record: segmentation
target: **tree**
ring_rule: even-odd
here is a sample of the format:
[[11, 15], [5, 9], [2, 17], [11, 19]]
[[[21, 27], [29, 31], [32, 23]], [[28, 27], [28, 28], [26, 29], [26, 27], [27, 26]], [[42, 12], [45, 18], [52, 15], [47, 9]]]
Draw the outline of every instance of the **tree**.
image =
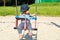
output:
[[4, 7], [5, 5], [7, 1], [8, 0], [3, 0], [4, 4]]

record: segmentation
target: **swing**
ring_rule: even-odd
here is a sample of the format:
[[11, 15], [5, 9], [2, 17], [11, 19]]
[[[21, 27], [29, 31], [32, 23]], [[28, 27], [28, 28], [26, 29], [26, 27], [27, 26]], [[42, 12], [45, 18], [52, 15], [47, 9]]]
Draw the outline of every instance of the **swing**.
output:
[[[23, 19], [25, 19], [25, 17], [18, 16], [18, 12], [17, 5], [17, 0], [16, 1], [16, 18], [15, 16], [16, 20], [16, 24], [15, 22], [16, 27], [13, 28], [16, 29], [17, 29], [18, 25], [18, 20]], [[34, 30], [37, 30], [36, 25], [36, 21], [37, 19], [36, 14], [37, 10], [37, 6], [34, 8], [36, 9], [35, 12], [35, 17], [31, 17], [30, 20], [35, 20], [35, 28], [31, 28]]]
[[[27, 33], [26, 38], [26, 40], [37, 40], [37, 27], [36, 29], [37, 24], [36, 26], [37, 20], [37, 15], [36, 17], [37, 11], [37, 6], [34, 8], [36, 9], [35, 12], [35, 16], [34, 17], [30, 17], [30, 20], [34, 20], [35, 21], [34, 25], [35, 23], [35, 28], [32, 28], [32, 31], [33, 29], [36, 33], [36, 34], [31, 35], [36, 37], [32, 39], [31, 38], [27, 38], [29, 37]], [[18, 28], [18, 20], [23, 19], [25, 19], [24, 25], [24, 29], [22, 30], [26, 31], [27, 30], [26, 25], [26, 18], [21, 16], [18, 16], [18, 12], [17, 5], [17, 0], [16, 1], [16, 18], [15, 16], [16, 20], [16, 24], [15, 22], [16, 27], [13, 28], [16, 29]], [[24, 38], [24, 40], [25, 40], [25, 39]]]

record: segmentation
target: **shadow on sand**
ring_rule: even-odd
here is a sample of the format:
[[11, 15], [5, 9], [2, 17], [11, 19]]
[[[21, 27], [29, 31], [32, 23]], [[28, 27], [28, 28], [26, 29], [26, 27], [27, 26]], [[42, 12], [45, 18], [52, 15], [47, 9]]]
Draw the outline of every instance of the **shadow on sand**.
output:
[[59, 28], [60, 28], [60, 25], [57, 24], [53, 22], [51, 22], [51, 23]]

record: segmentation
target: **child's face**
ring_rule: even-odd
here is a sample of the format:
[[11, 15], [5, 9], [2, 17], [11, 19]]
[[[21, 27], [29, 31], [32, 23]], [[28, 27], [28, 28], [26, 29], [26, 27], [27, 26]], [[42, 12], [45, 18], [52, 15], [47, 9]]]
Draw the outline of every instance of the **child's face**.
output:
[[28, 10], [24, 12], [26, 13], [24, 14], [29, 14], [29, 10]]
[[28, 12], [30, 11], [26, 11], [26, 14], [30, 13]]

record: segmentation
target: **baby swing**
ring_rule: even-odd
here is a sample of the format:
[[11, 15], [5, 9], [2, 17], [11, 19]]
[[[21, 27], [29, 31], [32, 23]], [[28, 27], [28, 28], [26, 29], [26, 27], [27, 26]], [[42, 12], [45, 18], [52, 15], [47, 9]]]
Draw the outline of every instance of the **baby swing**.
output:
[[[34, 26], [33, 30], [37, 30], [36, 26], [38, 25], [36, 25], [37, 21], [37, 5], [35, 3], [35, 16], [30, 18], [32, 19], [30, 20], [35, 20], [34, 25], [35, 23], [35, 28]], [[17, 5], [17, 0], [16, 1], [16, 15], [15, 19], [16, 17], [16, 22], [15, 23], [16, 27], [13, 28], [16, 29], [17, 29], [18, 25], [18, 20], [22, 19], [23, 17], [18, 16], [18, 12]], [[24, 30], [26, 30], [26, 26], [24, 26]]]
[[[34, 20], [34, 22], [35, 20], [34, 25], [35, 23], [34, 28], [31, 28], [36, 31], [37, 31], [37, 26], [36, 28], [37, 24], [37, 5], [35, 3], [35, 16], [33, 18], [32, 16], [30, 20]], [[16, 1], [16, 18], [15, 16], [16, 20], [16, 24], [15, 22], [16, 27], [13, 28], [16, 29], [17, 29], [18, 25], [18, 20], [22, 19], [23, 17], [18, 16], [18, 12], [17, 5], [17, 0]], [[26, 25], [26, 20], [25, 18], [24, 29], [22, 30], [26, 31], [27, 30]], [[37, 33], [32, 35], [36, 36], [36, 38], [34, 39], [32, 39], [33, 40], [37, 40], [37, 35]], [[32, 40], [31, 39], [30, 39], [28, 40]]]

